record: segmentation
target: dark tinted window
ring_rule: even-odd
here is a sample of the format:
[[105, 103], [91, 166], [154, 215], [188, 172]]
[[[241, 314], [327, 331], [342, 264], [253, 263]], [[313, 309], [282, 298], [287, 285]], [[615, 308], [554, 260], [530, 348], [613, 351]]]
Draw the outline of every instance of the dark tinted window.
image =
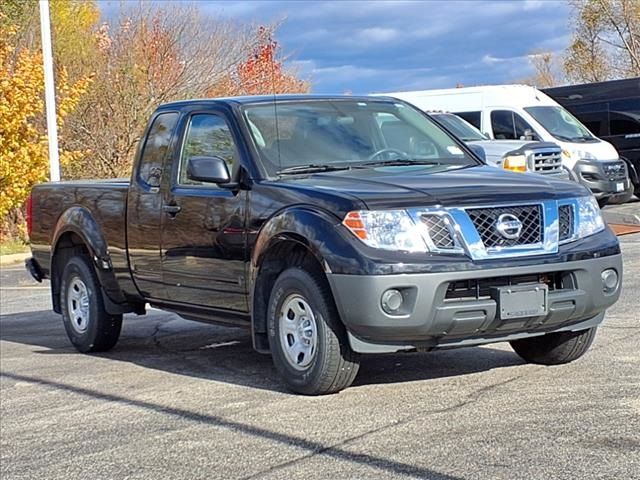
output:
[[472, 112], [456, 112], [456, 114], [477, 128], [481, 129], [481, 111], [474, 111]]
[[533, 138], [537, 140], [537, 136], [533, 131], [532, 127], [518, 114], [514, 112], [506, 110], [497, 110], [491, 112], [491, 120], [493, 133], [495, 139], [503, 139], [516, 140], [525, 139], [526, 131], [529, 130], [533, 133]]
[[191, 117], [187, 130], [182, 151], [179, 170], [179, 184], [202, 184], [187, 178], [187, 165], [190, 158], [198, 156], [215, 156], [223, 158], [227, 163], [229, 171], [232, 172], [236, 156], [236, 150], [232, 135], [228, 126], [224, 118], [213, 114], [198, 114]]
[[604, 102], [599, 103], [591, 103], [572, 106], [569, 110], [595, 135], [598, 136], [609, 136], [609, 108], [608, 103]]
[[610, 114], [610, 129], [611, 135], [624, 135], [640, 133], [640, 99], [625, 99], [610, 102], [609, 106]]
[[146, 139], [141, 156], [138, 169], [138, 180], [142, 183], [150, 187], [156, 187], [160, 185], [164, 160], [167, 154], [171, 139], [178, 117], [178, 113], [171, 112], [158, 115], [153, 122]]

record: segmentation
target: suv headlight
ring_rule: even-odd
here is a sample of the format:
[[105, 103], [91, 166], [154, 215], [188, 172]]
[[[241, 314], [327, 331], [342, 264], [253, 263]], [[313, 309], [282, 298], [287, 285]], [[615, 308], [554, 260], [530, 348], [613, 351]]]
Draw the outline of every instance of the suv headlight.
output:
[[371, 247], [388, 250], [415, 252], [426, 252], [428, 248], [417, 226], [405, 210], [384, 210], [382, 211], [352, 211], [346, 215], [342, 223], [348, 229], [365, 244]]
[[600, 209], [596, 200], [592, 195], [587, 197], [581, 197], [577, 198], [577, 238], [583, 238], [601, 231], [605, 229], [605, 224]]
[[509, 170], [517, 172], [527, 172], [527, 158], [523, 155], [507, 155], [504, 159], [502, 165], [504, 170]]

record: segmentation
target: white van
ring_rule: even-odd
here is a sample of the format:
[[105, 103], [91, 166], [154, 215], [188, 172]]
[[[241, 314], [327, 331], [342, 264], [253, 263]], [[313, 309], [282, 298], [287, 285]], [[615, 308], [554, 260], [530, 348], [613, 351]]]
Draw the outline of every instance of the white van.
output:
[[440, 110], [453, 112], [475, 126], [492, 139], [535, 140], [557, 143], [562, 149], [562, 164], [569, 172], [573, 179], [589, 188], [601, 204], [626, 201], [632, 195], [632, 187], [625, 165], [612, 145], [593, 136], [586, 127], [556, 102], [534, 87], [523, 85], [499, 85], [437, 90], [398, 92], [385, 94], [408, 102], [425, 111]]

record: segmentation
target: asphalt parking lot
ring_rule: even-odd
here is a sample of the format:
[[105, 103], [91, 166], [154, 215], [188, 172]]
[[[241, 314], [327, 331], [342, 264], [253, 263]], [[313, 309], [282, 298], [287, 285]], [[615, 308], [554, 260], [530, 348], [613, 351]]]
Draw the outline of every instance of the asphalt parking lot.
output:
[[155, 311], [144, 317], [127, 316], [119, 344], [109, 354], [89, 355], [76, 354], [67, 340], [60, 317], [50, 311], [48, 286], [31, 281], [21, 267], [2, 267], [0, 281], [1, 308], [0, 475], [1, 479], [199, 479], [210, 478], [319, 479], [323, 478], [544, 479], [640, 479], [640, 233], [621, 237], [625, 259], [625, 277], [622, 298], [611, 310], [588, 355], [569, 365], [557, 367], [526, 366], [505, 344], [438, 352], [365, 357], [355, 385], [337, 395], [311, 398], [293, 395], [282, 388], [269, 357], [253, 353], [247, 332], [185, 321], [171, 314]]

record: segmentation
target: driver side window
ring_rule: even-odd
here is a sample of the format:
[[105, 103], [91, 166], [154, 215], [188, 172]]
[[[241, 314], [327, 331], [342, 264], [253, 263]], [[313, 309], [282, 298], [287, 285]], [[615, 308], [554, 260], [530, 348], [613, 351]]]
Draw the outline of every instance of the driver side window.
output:
[[[230, 173], [237, 163], [237, 152], [231, 132], [224, 117], [213, 114], [195, 114], [190, 119], [186, 132], [182, 149], [178, 173], [178, 183], [182, 185], [202, 185], [206, 183], [189, 179], [187, 175], [187, 168], [189, 160], [194, 157], [203, 156], [215, 156], [223, 158], [227, 164]], [[207, 183], [207, 187], [215, 185]]]
[[538, 138], [533, 129], [519, 114], [509, 110], [495, 110], [491, 112], [491, 121], [494, 138], [498, 140], [524, 140], [528, 129], [531, 132], [534, 140], [537, 140]]

